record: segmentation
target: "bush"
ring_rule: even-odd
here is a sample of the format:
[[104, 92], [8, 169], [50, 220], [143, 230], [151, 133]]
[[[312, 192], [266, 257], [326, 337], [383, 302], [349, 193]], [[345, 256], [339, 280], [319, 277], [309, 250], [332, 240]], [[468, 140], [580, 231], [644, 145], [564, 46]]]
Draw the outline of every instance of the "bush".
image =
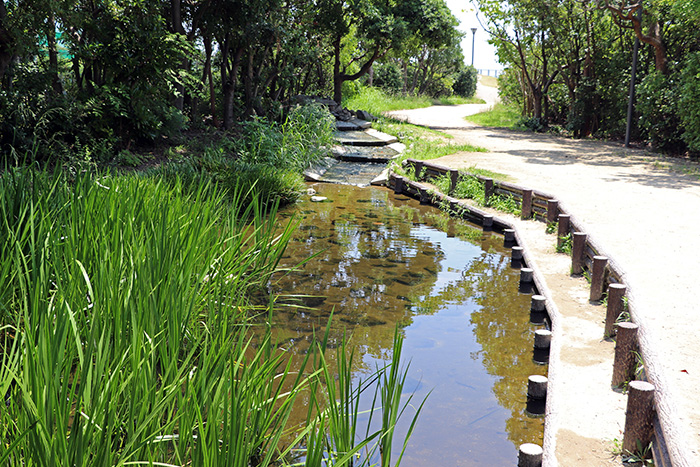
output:
[[677, 83], [674, 75], [666, 76], [658, 72], [653, 72], [645, 77], [640, 84], [638, 90], [637, 110], [640, 114], [639, 123], [643, 136], [657, 149], [672, 151], [679, 151], [685, 148], [685, 144], [682, 138], [681, 123], [677, 107], [678, 97]]
[[700, 52], [695, 52], [689, 56], [686, 65], [681, 74], [681, 82], [679, 96], [679, 114], [683, 130], [682, 137], [690, 150], [694, 152], [700, 152]]
[[403, 90], [403, 79], [402, 72], [398, 66], [393, 62], [388, 62], [386, 63], [376, 64], [374, 67], [374, 76], [373, 81], [374, 85], [390, 93], [397, 93]]
[[321, 159], [327, 154], [333, 138], [334, 120], [330, 113], [323, 106], [313, 104], [304, 106], [298, 106], [291, 109], [284, 123], [280, 125], [262, 118], [257, 118], [244, 124], [243, 138], [239, 140], [236, 149], [242, 161], [252, 164], [264, 164], [281, 169], [288, 169], [301, 172]]
[[472, 66], [469, 66], [458, 74], [452, 87], [455, 94], [464, 97], [473, 97], [476, 91], [478, 76], [476, 69]]
[[[447, 77], [443, 77], [439, 78], [435, 78], [429, 81], [425, 89], [425, 93], [432, 98], [438, 99], [442, 97], [450, 97], [453, 93], [453, 87], [454, 83], [451, 78]], [[465, 97], [470, 97], [468, 96], [462, 96]]]

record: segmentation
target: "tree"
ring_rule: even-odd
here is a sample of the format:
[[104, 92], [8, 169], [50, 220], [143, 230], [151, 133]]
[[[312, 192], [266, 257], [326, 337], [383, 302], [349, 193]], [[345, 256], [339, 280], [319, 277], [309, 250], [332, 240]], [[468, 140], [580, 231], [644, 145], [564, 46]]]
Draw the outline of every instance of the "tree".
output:
[[662, 27], [660, 22], [655, 19], [650, 22], [649, 27], [649, 34], [644, 34], [642, 30], [642, 18], [643, 6], [641, 1], [631, 4], [627, 1], [620, 3], [614, 3], [609, 0], [604, 0], [604, 7], [613, 13], [613, 17], [616, 23], [622, 27], [633, 29], [636, 36], [641, 42], [651, 45], [654, 48], [656, 69], [663, 74], [668, 74], [668, 62], [666, 46], [662, 36]]
[[559, 10], [555, 5], [543, 0], [526, 1], [522, 0], [511, 0], [503, 2], [496, 2], [489, 0], [478, 0], [479, 7], [486, 17], [488, 25], [487, 29], [492, 37], [489, 41], [496, 46], [500, 61], [504, 63], [510, 63], [518, 68], [525, 97], [526, 113], [538, 121], [543, 121], [546, 103], [545, 96], [556, 78], [560, 70], [551, 64], [555, 53], [554, 42], [558, 40]]

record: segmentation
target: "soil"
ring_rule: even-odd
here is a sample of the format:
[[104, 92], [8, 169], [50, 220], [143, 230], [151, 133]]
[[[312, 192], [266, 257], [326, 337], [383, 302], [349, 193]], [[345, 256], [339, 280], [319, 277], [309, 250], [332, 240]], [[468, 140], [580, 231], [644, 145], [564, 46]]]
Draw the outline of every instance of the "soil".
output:
[[[700, 380], [700, 344], [694, 312], [700, 275], [694, 247], [700, 240], [700, 168], [696, 163], [661, 156], [644, 150], [623, 148], [620, 144], [587, 139], [576, 140], [550, 135], [478, 127], [465, 121], [463, 117], [484, 110], [484, 105], [461, 105], [391, 112], [392, 116], [443, 131], [453, 136], [455, 143], [467, 143], [488, 148], [488, 153], [460, 153], [436, 159], [435, 163], [452, 168], [467, 169], [474, 166], [508, 175], [513, 183], [553, 194], [571, 215], [576, 217], [623, 271], [630, 301], [632, 318], [639, 326], [646, 378], [655, 385], [658, 410], [663, 410], [671, 421], [663, 426], [675, 465], [700, 465], [700, 401], [697, 391]], [[588, 290], [586, 280], [570, 277], [570, 258], [554, 251], [555, 235], [546, 235], [543, 223], [513, 219], [532, 252], [562, 316], [561, 345], [557, 367], [557, 382], [554, 388], [550, 380], [550, 395], [556, 399], [557, 412], [548, 416], [555, 427], [553, 440], [555, 456], [547, 459], [546, 465], [579, 466], [621, 465], [621, 456], [614, 456], [622, 439], [626, 396], [610, 388], [614, 343], [603, 339], [604, 306], [588, 303]], [[480, 86], [477, 95], [492, 104], [497, 90]]]

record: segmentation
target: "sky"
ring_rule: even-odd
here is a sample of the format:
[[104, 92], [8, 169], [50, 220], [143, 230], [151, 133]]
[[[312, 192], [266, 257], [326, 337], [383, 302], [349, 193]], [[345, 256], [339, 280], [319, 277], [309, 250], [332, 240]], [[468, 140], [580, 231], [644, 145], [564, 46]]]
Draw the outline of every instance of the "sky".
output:
[[[476, 18], [475, 8], [469, 0], [445, 0], [445, 2], [455, 16], [460, 21], [459, 30], [467, 33], [461, 44], [464, 53], [465, 61], [467, 65], [471, 64], [472, 56], [472, 35], [471, 28], [476, 27], [477, 30], [474, 36], [474, 66], [478, 69], [503, 69], [502, 65], [498, 63], [495, 48], [487, 43], [488, 37], [488, 33], [482, 29]], [[480, 16], [483, 22], [483, 15]]]

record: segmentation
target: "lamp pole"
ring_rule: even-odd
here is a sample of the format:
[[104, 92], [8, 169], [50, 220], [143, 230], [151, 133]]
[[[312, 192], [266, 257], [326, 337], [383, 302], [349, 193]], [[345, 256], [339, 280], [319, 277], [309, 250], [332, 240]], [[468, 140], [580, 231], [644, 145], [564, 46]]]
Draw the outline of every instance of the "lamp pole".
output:
[[472, 34], [473, 34], [472, 47], [472, 56], [471, 65], [473, 68], [474, 64], [474, 50], [475, 38], [475, 34], [477, 30], [477, 28], [471, 28]]

